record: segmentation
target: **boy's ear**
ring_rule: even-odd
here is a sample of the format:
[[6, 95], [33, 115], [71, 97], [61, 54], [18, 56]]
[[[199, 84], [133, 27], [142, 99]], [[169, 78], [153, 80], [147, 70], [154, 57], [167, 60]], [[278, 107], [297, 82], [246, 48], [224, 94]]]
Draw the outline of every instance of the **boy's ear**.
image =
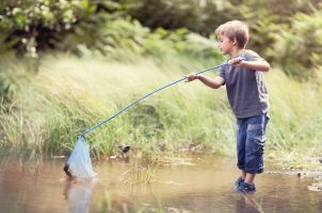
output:
[[238, 47], [238, 43], [237, 38], [233, 38], [233, 40], [232, 41], [234, 46], [236, 46], [237, 45]]

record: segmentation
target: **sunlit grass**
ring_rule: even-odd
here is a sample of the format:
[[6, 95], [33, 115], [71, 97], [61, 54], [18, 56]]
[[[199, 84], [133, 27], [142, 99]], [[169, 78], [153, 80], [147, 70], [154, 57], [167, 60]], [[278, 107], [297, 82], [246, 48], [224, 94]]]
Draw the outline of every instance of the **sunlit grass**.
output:
[[[82, 132], [105, 119], [144, 95], [181, 77], [185, 74], [207, 68], [210, 62], [205, 63], [192, 60], [183, 59], [180, 63], [171, 63], [171, 59], [164, 59], [165, 63], [149, 58], [136, 57], [135, 60], [123, 62], [87, 57], [81, 59], [66, 55], [44, 57], [36, 73], [31, 75], [26, 71], [18, 76], [26, 75], [29, 80], [25, 85], [11, 94], [12, 103], [1, 102], [1, 128], [7, 139], [1, 145], [8, 146], [27, 146], [38, 152], [52, 155], [65, 154], [69, 153], [78, 137]], [[181, 83], [153, 95], [87, 135], [87, 140], [90, 144], [93, 156], [108, 155], [116, 154], [118, 143], [125, 143], [131, 146], [133, 154], [137, 156], [165, 153], [171, 155], [176, 152], [197, 151], [213, 152], [226, 155], [235, 155], [235, 119], [229, 107], [224, 88], [214, 91], [197, 82]], [[278, 159], [289, 162], [288, 153], [297, 152], [300, 156], [309, 153], [316, 155], [321, 154], [321, 135], [322, 119], [320, 107], [322, 103], [320, 82], [319, 78], [311, 82], [301, 83], [288, 79], [279, 69], [274, 69], [265, 75], [271, 99], [271, 121], [268, 127], [268, 138], [266, 155], [272, 159]], [[206, 74], [213, 77], [216, 71]], [[214, 60], [212, 65], [219, 64]], [[23, 63], [18, 66], [23, 67]]]
[[[267, 154], [273, 159], [279, 159], [287, 165], [296, 164], [291, 167], [304, 168], [303, 157], [307, 155], [321, 155], [321, 137], [322, 135], [320, 130], [322, 127], [322, 112], [320, 109], [322, 102], [321, 94], [322, 90], [319, 85], [320, 79], [315, 79], [315, 81], [300, 83], [289, 79], [281, 71], [277, 70], [274, 72], [270, 73], [268, 80], [271, 100], [271, 116], [272, 118], [268, 128], [268, 149]], [[302, 158], [301, 163], [296, 159]]]
[[[160, 67], [151, 60], [141, 60], [134, 64], [124, 64], [107, 62], [100, 60], [83, 60], [72, 58], [59, 58], [54, 64], [51, 58], [45, 62], [35, 78], [35, 88], [37, 95], [37, 106], [44, 114], [47, 120], [46, 125], [50, 143], [49, 147], [58, 148], [68, 146], [64, 141], [72, 140], [81, 132], [115, 113], [132, 102], [146, 94], [183, 76], [188, 70], [182, 71], [166, 65]], [[216, 124], [217, 117], [221, 117], [222, 112], [231, 113], [225, 106], [227, 104], [224, 95], [224, 90], [216, 93], [196, 83], [185, 84], [181, 83], [158, 93], [143, 101], [108, 123], [89, 134], [89, 139], [93, 152], [97, 154], [115, 152], [115, 144], [122, 141], [141, 151], [148, 152], [159, 151], [159, 146], [163, 146], [165, 150], [174, 151], [191, 144], [202, 143], [210, 147], [218, 143], [210, 139], [207, 133], [218, 135], [227, 130], [228, 134], [224, 133], [222, 138], [226, 135], [228, 140], [231, 131], [230, 124], [231, 115], [223, 122]], [[213, 119], [208, 119], [207, 113], [212, 114]], [[226, 130], [218, 127], [223, 125], [227, 126]]]

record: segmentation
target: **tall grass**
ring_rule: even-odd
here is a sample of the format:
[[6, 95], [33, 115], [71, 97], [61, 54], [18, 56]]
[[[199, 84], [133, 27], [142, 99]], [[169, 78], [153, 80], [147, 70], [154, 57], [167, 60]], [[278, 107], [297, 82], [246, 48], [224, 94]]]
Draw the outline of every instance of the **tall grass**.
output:
[[[137, 56], [134, 60], [121, 60], [125, 63], [98, 58], [85, 57], [81, 59], [66, 55], [44, 57], [36, 75], [28, 84], [16, 92], [14, 106], [8, 111], [8, 107], [2, 107], [0, 121], [2, 129], [8, 139], [1, 145], [8, 146], [23, 146], [27, 145], [38, 152], [55, 155], [69, 153], [80, 133], [113, 114], [150, 91], [180, 78], [185, 74], [202, 69], [208, 66], [220, 63], [215, 59], [211, 62], [196, 61], [182, 58], [180, 64], [165, 58], [162, 64], [157, 60]], [[96, 156], [105, 155], [111, 155], [117, 153], [117, 143], [125, 143], [130, 145], [134, 153], [139, 154], [173, 153], [178, 151], [197, 150], [230, 155], [235, 154], [235, 119], [229, 107], [224, 88], [214, 91], [196, 81], [189, 83], [181, 83], [156, 94], [138, 104], [104, 125], [87, 135], [87, 140], [91, 146], [92, 154]], [[270, 73], [265, 74], [271, 98], [271, 120], [268, 129], [267, 153], [269, 157], [286, 161], [289, 156], [303, 155], [307, 153], [314, 155], [321, 154], [321, 141], [322, 113], [319, 109], [322, 103], [320, 81], [315, 82], [299, 83], [288, 78], [281, 71], [273, 69]], [[214, 76], [214, 72], [206, 75]]]
[[[47, 134], [46, 146], [50, 150], [66, 146], [82, 131], [98, 123], [147, 93], [176, 79], [181, 78], [184, 72], [173, 66], [159, 65], [150, 60], [139, 59], [136, 63], [124, 64], [92, 60], [81, 60], [73, 58], [60, 58], [53, 64], [51, 59], [44, 63], [39, 73], [36, 77], [34, 85], [37, 92], [37, 107], [42, 111], [46, 118]], [[220, 133], [231, 129], [228, 121], [216, 124], [216, 117], [220, 116], [223, 111], [229, 112], [228, 108], [220, 106], [226, 104], [224, 94], [211, 97], [213, 91], [205, 89], [198, 83], [178, 85], [156, 94], [138, 105], [131, 108], [126, 112], [88, 135], [88, 139], [95, 154], [106, 153], [111, 154], [115, 151], [116, 143], [124, 142], [139, 150], [146, 152], [158, 152], [161, 145], [165, 150], [174, 151], [186, 147], [190, 144], [198, 144], [203, 142], [205, 146], [211, 145], [210, 135], [222, 135]], [[207, 119], [207, 111], [215, 119]], [[226, 130], [218, 127], [227, 124]], [[218, 110], [212, 110], [213, 105], [217, 105]], [[226, 140], [231, 140], [228, 136]]]
[[320, 109], [322, 102], [321, 91], [322, 93], [321, 78], [318, 77], [317, 79], [307, 82], [300, 83], [292, 80], [287, 77], [279, 70], [274, 70], [269, 76], [268, 81], [271, 97], [271, 115], [272, 119], [268, 131], [268, 148], [269, 146], [268, 155], [273, 159], [280, 159], [290, 167], [300, 167], [305, 168], [310, 160], [314, 157], [322, 155], [322, 143], [321, 139], [322, 133], [318, 130], [322, 128], [322, 112]]

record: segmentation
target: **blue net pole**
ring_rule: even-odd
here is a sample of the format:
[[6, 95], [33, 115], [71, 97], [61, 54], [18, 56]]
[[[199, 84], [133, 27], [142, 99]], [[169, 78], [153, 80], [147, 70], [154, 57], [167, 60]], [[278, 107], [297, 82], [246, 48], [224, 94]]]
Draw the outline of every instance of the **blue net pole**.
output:
[[[104, 124], [113, 119], [128, 109], [141, 101], [158, 92], [174, 85], [187, 79], [187, 75], [183, 77], [153, 91], [143, 96], [132, 103], [128, 105], [113, 115], [104, 120], [96, 125], [84, 131], [80, 136], [74, 148], [65, 165], [64, 170], [67, 175], [72, 178], [76, 177], [87, 178], [94, 178], [97, 174], [93, 170], [93, 169], [90, 157], [89, 147], [86, 143], [85, 139], [85, 135]], [[224, 63], [219, 65], [208, 68], [195, 73], [197, 75], [219, 68], [227, 64], [228, 63]]]
[[[185, 76], [181, 78], [168, 84], [157, 89], [143, 96], [125, 107], [113, 115], [109, 117], [101, 122], [90, 128], [84, 131], [81, 135], [83, 137], [90, 132], [99, 127], [118, 116], [119, 115], [128, 109], [133, 106], [152, 95], [160, 91], [170, 87], [180, 82], [181, 82], [188, 78]], [[207, 69], [202, 70], [195, 73], [197, 75], [204, 74], [202, 73], [208, 72], [212, 70], [217, 69], [227, 64], [228, 63], [224, 63], [219, 65], [207, 68]]]

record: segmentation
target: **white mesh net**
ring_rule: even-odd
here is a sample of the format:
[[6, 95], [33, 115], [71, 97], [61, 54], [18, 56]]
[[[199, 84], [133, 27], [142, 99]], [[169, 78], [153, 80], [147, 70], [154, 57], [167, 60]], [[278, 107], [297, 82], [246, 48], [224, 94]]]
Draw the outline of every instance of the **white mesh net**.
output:
[[97, 174], [93, 171], [92, 165], [89, 152], [89, 148], [86, 142], [84, 137], [79, 137], [79, 138], [75, 146], [73, 151], [69, 157], [69, 158], [64, 169], [67, 175], [71, 177], [92, 178], [96, 177]]

